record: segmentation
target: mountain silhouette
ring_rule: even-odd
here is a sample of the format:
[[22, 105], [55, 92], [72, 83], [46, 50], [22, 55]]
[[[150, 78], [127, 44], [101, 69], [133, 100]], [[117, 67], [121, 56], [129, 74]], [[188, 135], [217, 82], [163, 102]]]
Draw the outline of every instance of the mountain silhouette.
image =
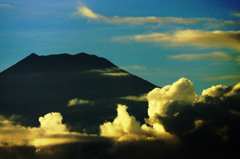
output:
[[[125, 104], [129, 106], [128, 112], [135, 116], [141, 122], [147, 115], [147, 101], [129, 101], [120, 97], [137, 96], [147, 93], [156, 86], [134, 75], [133, 75], [118, 67], [106, 59], [85, 53], [81, 53], [74, 55], [64, 54], [41, 56], [33, 53], [14, 65], [0, 73], [0, 114], [7, 116], [15, 115], [16, 117], [20, 116], [19, 121], [25, 125], [30, 126], [39, 126], [38, 117], [46, 114], [50, 112], [60, 112], [63, 116], [63, 122], [67, 123], [72, 131], [80, 131], [85, 128], [88, 132], [93, 133], [98, 132], [98, 126], [106, 120], [113, 120], [116, 114], [117, 104]], [[69, 101], [73, 99], [79, 102], [74, 105], [69, 107]]]

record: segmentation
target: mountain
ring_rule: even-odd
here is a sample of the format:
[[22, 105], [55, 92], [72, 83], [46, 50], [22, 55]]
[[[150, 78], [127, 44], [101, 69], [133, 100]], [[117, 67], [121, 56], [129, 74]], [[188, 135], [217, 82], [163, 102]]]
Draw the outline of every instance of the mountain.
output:
[[16, 117], [20, 116], [21, 123], [28, 126], [39, 126], [38, 117], [46, 114], [50, 112], [60, 112], [63, 116], [63, 121], [69, 125], [71, 130], [76, 131], [80, 131], [85, 128], [89, 132], [94, 133], [98, 132], [98, 126], [106, 120], [113, 120], [116, 114], [115, 110], [118, 104], [125, 104], [129, 106], [128, 111], [140, 121], [147, 117], [147, 101], [132, 101], [121, 98], [128, 96], [139, 96], [147, 93], [156, 86], [134, 75], [133, 75], [118, 67], [106, 59], [85, 53], [81, 53], [74, 55], [64, 54], [41, 56], [33, 53], [4, 71], [0, 73], [0, 114], [7, 116], [15, 115]]

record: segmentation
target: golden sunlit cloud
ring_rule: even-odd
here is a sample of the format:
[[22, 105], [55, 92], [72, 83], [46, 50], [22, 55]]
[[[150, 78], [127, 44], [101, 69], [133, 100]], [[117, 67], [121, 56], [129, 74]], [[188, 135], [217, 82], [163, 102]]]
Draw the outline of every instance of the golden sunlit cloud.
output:
[[75, 132], [70, 132], [67, 128], [66, 124], [62, 123], [63, 116], [59, 113], [49, 113], [44, 116], [39, 118], [40, 126], [38, 127], [25, 127], [21, 125], [17, 124], [16, 125], [14, 121], [9, 120], [2, 116], [0, 116], [0, 146], [32, 146], [39, 147], [60, 144], [80, 141], [82, 136], [86, 136], [86, 134], [83, 134]]
[[177, 81], [172, 84], [173, 85], [168, 85], [162, 88], [156, 88], [148, 93], [147, 97], [149, 104], [148, 112], [149, 118], [149, 122], [152, 123], [158, 121], [158, 116], [165, 117], [167, 116], [166, 112], [167, 112], [169, 105], [174, 102], [178, 102], [179, 106], [184, 105], [192, 105], [195, 100], [197, 96], [194, 89], [193, 84], [191, 81], [185, 78], [182, 78]]
[[130, 116], [126, 110], [127, 110], [127, 106], [123, 105], [118, 105], [117, 112], [118, 113], [116, 118], [115, 118], [113, 122], [106, 122], [102, 125], [100, 127], [101, 136], [114, 137], [121, 141], [122, 140], [138, 139], [141, 137], [142, 131], [140, 125], [141, 124], [137, 121], [136, 120], [134, 116]]
[[127, 107], [123, 105], [118, 105], [117, 111], [118, 113], [117, 117], [115, 118], [113, 122], [107, 122], [100, 126], [101, 135], [104, 136], [115, 137], [120, 141], [124, 140], [155, 139], [164, 139], [162, 140], [176, 139], [175, 136], [167, 132], [158, 117], [159, 116], [165, 117], [167, 116], [166, 112], [169, 106], [173, 101], [177, 101], [180, 105], [187, 104], [191, 105], [196, 98], [196, 94], [192, 82], [184, 78], [181, 78], [176, 82], [171, 85], [166, 86], [162, 88], [156, 88], [148, 93], [147, 98], [149, 104], [148, 107], [148, 114], [149, 118], [144, 120], [148, 123], [141, 126], [140, 127], [140, 123], [136, 121], [135, 117], [129, 115], [127, 111]]
[[[137, 121], [135, 117], [131, 115], [127, 112], [127, 106], [119, 104], [117, 110], [117, 117], [111, 122], [106, 122], [100, 125], [100, 136], [116, 139], [114, 141], [155, 140], [178, 142], [178, 138], [177, 136], [166, 131], [165, 126], [163, 123], [163, 119], [175, 119], [177, 120], [184, 115], [182, 111], [185, 108], [194, 108], [196, 104], [204, 105], [208, 106], [214, 102], [223, 102], [227, 99], [240, 99], [240, 82], [233, 87], [230, 87], [222, 85], [213, 86], [203, 91], [199, 98], [196, 94], [192, 82], [186, 78], [182, 78], [170, 85], [168, 85], [162, 88], [155, 88], [147, 94], [148, 106], [148, 117], [142, 125]], [[39, 117], [40, 127], [26, 127], [16, 123], [12, 120], [15, 118], [10, 118], [8, 119], [3, 116], [0, 116], [0, 147], [9, 146], [34, 146], [38, 148], [53, 145], [68, 143], [79, 142], [83, 140], [87, 137], [97, 137], [97, 135], [92, 135], [69, 131], [66, 124], [62, 123], [63, 118], [60, 113], [53, 112], [47, 114], [42, 117]], [[186, 132], [190, 133], [196, 131], [209, 122], [199, 118], [193, 118], [192, 123], [193, 127]], [[237, 114], [240, 113], [232, 108], [228, 111], [232, 114]], [[216, 129], [217, 133], [224, 129], [220, 127]], [[226, 136], [226, 133], [219, 135], [222, 137]]]
[[203, 54], [183, 54], [170, 56], [171, 59], [188, 60], [206, 60], [223, 61], [228, 61], [233, 60], [233, 57], [232, 57], [228, 54], [224, 52], [211, 52], [213, 53]]
[[[141, 125], [134, 116], [129, 115], [127, 111], [127, 106], [123, 105], [118, 105], [117, 112], [117, 116], [113, 122], [106, 122], [100, 126], [100, 135], [107, 137], [112, 137], [116, 139], [116, 141], [137, 140], [151, 140], [160, 139], [166, 141], [177, 141], [177, 137], [174, 135], [166, 131], [164, 126], [162, 123], [162, 119], [173, 118], [178, 118], [183, 115], [182, 112], [177, 111], [182, 110], [187, 107], [190, 108], [194, 108], [195, 104], [199, 104], [203, 105], [207, 104], [211, 104], [213, 101], [208, 99], [209, 97], [213, 98], [217, 101], [224, 101], [226, 98], [239, 96], [240, 84], [239, 83], [233, 87], [229, 87], [221, 85], [216, 86], [203, 90], [202, 94], [198, 97], [195, 92], [193, 85], [191, 81], [185, 78], [182, 78], [177, 81], [172, 84], [173, 85], [168, 85], [162, 88], [156, 88], [151, 91], [147, 94], [148, 106], [148, 114], [149, 118], [145, 119], [146, 124]], [[192, 133], [196, 130], [201, 128], [203, 124], [208, 123], [201, 119], [194, 119], [191, 124], [195, 126], [188, 130], [188, 133]], [[169, 113], [169, 108], [171, 110]]]
[[208, 102], [208, 97], [216, 98], [220, 100], [224, 101], [225, 98], [229, 97], [236, 96], [240, 97], [239, 93], [240, 89], [240, 83], [237, 84], [233, 87], [232, 88], [227, 86], [221, 85], [213, 86], [209, 88], [202, 91], [202, 95], [199, 97], [198, 102], [208, 103], [209, 101]]
[[172, 34], [160, 33], [155, 33], [143, 35], [128, 36], [115, 38], [112, 40], [124, 41], [122, 40], [127, 40], [139, 42], [147, 42], [152, 43], [167, 44], [173, 46], [194, 46], [198, 48], [226, 48], [235, 50], [239, 52], [240, 52], [240, 31], [212, 31], [192, 30], [179, 30], [181, 31], [177, 31]]
[[100, 127], [101, 136], [110, 137], [112, 137], [117, 139], [117, 141], [136, 140], [145, 140], [162, 139], [167, 140], [174, 139], [175, 137], [169, 133], [165, 131], [163, 125], [159, 122], [154, 123], [152, 126], [148, 126], [145, 124], [141, 126], [140, 127], [140, 122], [138, 122], [134, 116], [130, 116], [126, 110], [127, 110], [127, 106], [123, 105], [118, 105], [117, 112], [118, 113], [116, 118], [115, 118], [113, 122], [106, 122], [102, 125]]

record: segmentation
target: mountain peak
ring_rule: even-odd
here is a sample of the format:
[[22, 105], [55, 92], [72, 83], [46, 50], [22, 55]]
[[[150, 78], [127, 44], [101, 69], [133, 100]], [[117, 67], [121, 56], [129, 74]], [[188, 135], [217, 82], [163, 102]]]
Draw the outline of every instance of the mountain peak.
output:
[[36, 53], [32, 53], [28, 56], [38, 56]]

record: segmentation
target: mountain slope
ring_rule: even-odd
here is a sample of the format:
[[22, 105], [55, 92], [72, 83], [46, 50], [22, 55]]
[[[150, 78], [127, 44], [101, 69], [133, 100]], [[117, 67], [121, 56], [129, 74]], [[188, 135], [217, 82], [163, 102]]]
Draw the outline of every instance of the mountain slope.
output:
[[[64, 121], [70, 125], [72, 130], [79, 131], [85, 127], [90, 132], [98, 132], [98, 125], [107, 119], [112, 120], [115, 115], [115, 110], [118, 103], [129, 105], [129, 112], [134, 115], [140, 120], [147, 116], [147, 102], [141, 102], [130, 101], [120, 98], [127, 96], [138, 96], [147, 93], [157, 86], [148, 82], [121, 69], [106, 59], [83, 53], [74, 55], [64, 54], [44, 56], [40, 56], [32, 54], [11, 67], [0, 73], [0, 106], [1, 114], [8, 115], [16, 114], [21, 116], [22, 122], [26, 125], [38, 125], [38, 117], [51, 112], [59, 112], [64, 116]], [[71, 106], [68, 106], [70, 100], [75, 99], [75, 103]]]

